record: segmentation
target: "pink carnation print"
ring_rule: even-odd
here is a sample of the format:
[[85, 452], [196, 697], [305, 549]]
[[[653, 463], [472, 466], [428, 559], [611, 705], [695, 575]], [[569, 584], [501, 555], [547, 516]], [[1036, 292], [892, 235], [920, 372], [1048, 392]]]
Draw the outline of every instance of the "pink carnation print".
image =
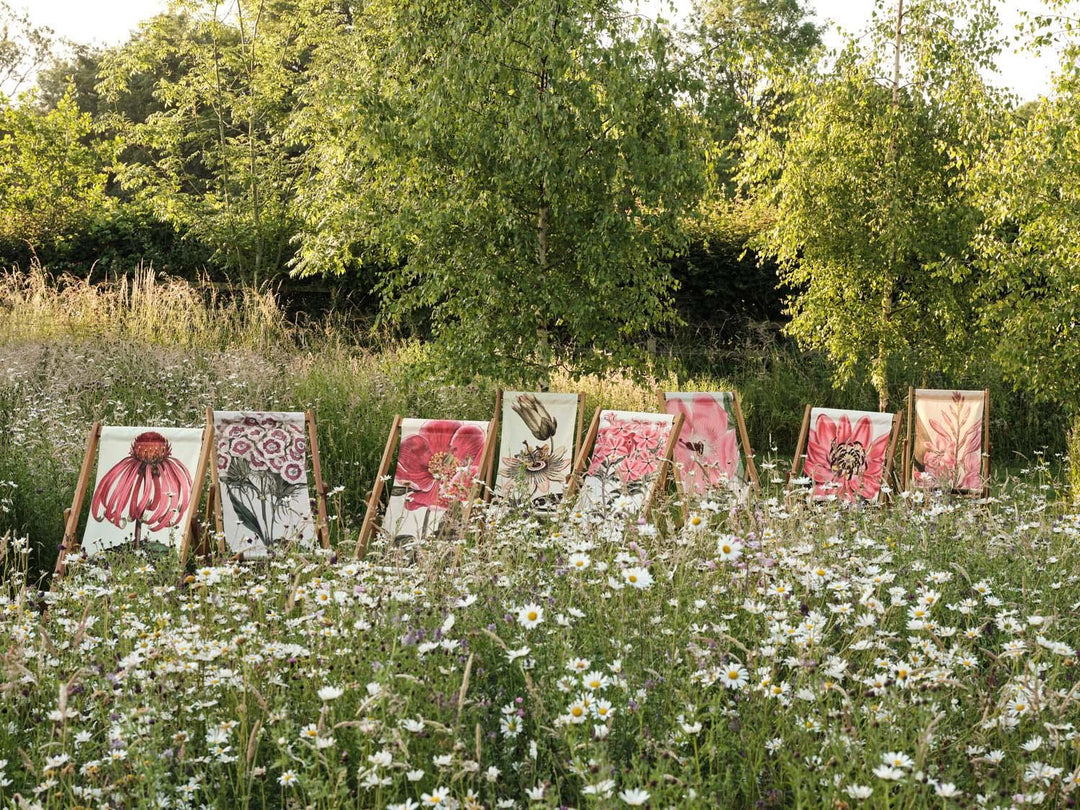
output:
[[600, 427], [595, 443], [588, 474], [595, 475], [604, 467], [613, 467], [615, 475], [624, 483], [636, 482], [652, 475], [657, 469], [669, 429], [669, 425], [646, 420], [623, 419], [616, 416], [609, 416], [607, 422]]

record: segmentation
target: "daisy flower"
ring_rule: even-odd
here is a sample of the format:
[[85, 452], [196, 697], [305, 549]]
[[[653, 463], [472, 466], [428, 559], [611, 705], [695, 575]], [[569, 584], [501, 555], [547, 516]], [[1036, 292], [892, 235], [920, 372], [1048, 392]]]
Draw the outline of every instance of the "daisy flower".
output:
[[632, 567], [623, 570], [622, 574], [625, 582], [634, 588], [643, 590], [649, 588], [652, 584], [654, 580], [651, 574], [646, 568], [640, 567]]
[[542, 607], [533, 603], [529, 603], [519, 609], [517, 616], [517, 620], [520, 625], [526, 629], [532, 629], [542, 623], [544, 615]]

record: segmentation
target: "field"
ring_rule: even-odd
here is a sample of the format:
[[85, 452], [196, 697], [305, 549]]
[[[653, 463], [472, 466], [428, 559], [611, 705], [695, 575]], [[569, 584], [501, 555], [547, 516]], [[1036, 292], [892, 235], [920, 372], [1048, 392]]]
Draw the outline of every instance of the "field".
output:
[[[662, 509], [652, 524], [568, 514], [556, 522], [484, 513], [468, 532], [408, 552], [376, 543], [362, 565], [352, 559], [355, 535], [392, 413], [489, 417], [495, 384], [443, 385], [430, 376], [417, 343], [361, 348], [342, 339], [342, 324], [297, 331], [284, 322], [271, 297], [250, 292], [209, 302], [189, 286], [144, 277], [106, 290], [26, 276], [7, 279], [0, 342], [0, 623], [0, 804], [45, 807], [825, 807], [1074, 806], [1080, 781], [1080, 555], [1080, 516], [1070, 515], [1055, 453], [1031, 452], [1027, 464], [1012, 464], [987, 502], [902, 497], [893, 508], [812, 506], [784, 492], [778, 451], [794, 442], [771, 427], [764, 398], [747, 397], [765, 489], [748, 507], [721, 498], [693, 504], [682, 528]], [[256, 566], [210, 560], [181, 571], [173, 556], [153, 548], [78, 564], [52, 591], [40, 574], [51, 567], [89, 422], [197, 425], [206, 406], [316, 409], [330, 487], [334, 553], [288, 553]], [[590, 404], [650, 408], [656, 379], [584, 380]], [[791, 398], [813, 395], [814, 378], [786, 389]]]

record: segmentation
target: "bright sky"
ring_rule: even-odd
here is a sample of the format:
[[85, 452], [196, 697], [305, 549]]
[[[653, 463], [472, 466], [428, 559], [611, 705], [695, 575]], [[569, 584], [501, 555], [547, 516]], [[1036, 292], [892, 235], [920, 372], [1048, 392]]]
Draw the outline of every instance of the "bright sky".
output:
[[[103, 2], [89, 2], [82, 0], [14, 0], [12, 6], [29, 5], [31, 18], [36, 24], [50, 26], [60, 35], [75, 41], [114, 44], [124, 40], [139, 22], [164, 9], [167, 0], [107, 0]], [[1037, 58], [1027, 53], [1008, 52], [1003, 55], [998, 83], [1011, 88], [1023, 99], [1032, 99], [1049, 91], [1051, 77], [1056, 61], [1052, 54]], [[808, 0], [817, 9], [819, 21], [832, 20], [847, 31], [858, 32], [865, 28], [875, 0]], [[1042, 0], [1001, 0], [1002, 17], [1006, 30], [1011, 34], [1022, 10], [1037, 11], [1043, 8]], [[684, 18], [691, 7], [691, 0], [674, 0], [675, 18]], [[672, 0], [639, 0], [642, 10], [652, 14], [662, 4], [666, 5]], [[839, 37], [834, 33], [826, 40], [831, 44], [839, 43]]]

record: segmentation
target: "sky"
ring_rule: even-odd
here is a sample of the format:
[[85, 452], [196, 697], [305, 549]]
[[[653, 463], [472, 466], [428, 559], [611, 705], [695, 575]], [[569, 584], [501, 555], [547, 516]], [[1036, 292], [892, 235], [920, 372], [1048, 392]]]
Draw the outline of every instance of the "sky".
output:
[[[37, 24], [50, 26], [60, 36], [82, 43], [115, 44], [123, 41], [139, 22], [166, 8], [166, 0], [106, 0], [102, 2], [88, 2], [84, 0], [33, 0], [28, 4], [31, 19]], [[1049, 92], [1056, 59], [1052, 53], [1038, 58], [1028, 53], [1018, 53], [1010, 50], [1001, 57], [1001, 71], [995, 82], [1015, 91], [1022, 100], [1030, 100]], [[816, 10], [819, 22], [831, 21], [850, 32], [857, 33], [865, 29], [875, 0], [806, 0]], [[1001, 5], [1004, 28], [1011, 33], [1023, 10], [1031, 12], [1038, 11], [1043, 7], [1041, 0], [1003, 0]], [[637, 0], [644, 13], [653, 14], [662, 4], [667, 5], [671, 0]], [[690, 0], [673, 0], [675, 19], [686, 17], [691, 5]], [[834, 28], [825, 41], [834, 46], [842, 40]], [[14, 0], [13, 6], [26, 5], [26, 0]]]

